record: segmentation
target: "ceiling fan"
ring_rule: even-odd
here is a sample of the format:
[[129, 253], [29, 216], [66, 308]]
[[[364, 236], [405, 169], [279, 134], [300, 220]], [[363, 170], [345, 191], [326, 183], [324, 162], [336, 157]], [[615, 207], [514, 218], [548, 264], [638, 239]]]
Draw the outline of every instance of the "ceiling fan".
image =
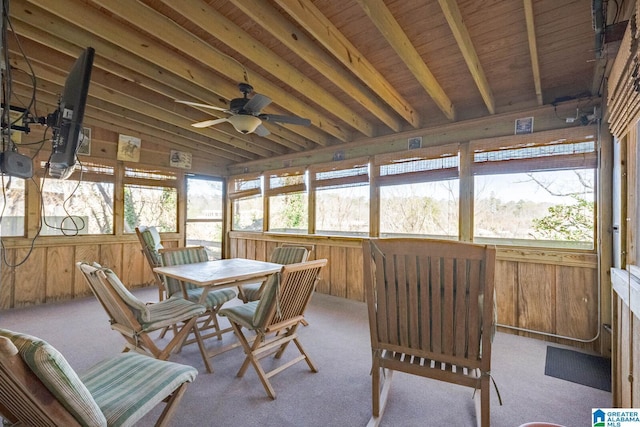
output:
[[227, 109], [205, 104], [178, 100], [176, 102], [194, 106], [222, 111], [232, 115], [227, 118], [222, 118], [193, 123], [192, 127], [203, 128], [216, 125], [225, 122], [230, 122], [237, 131], [244, 134], [255, 133], [260, 136], [265, 136], [270, 134], [269, 130], [262, 125], [262, 121], [283, 123], [307, 126], [311, 123], [309, 119], [303, 118], [297, 116], [277, 115], [260, 113], [260, 111], [272, 102], [270, 98], [264, 95], [254, 93], [252, 97], [248, 99], [248, 94], [253, 92], [253, 87], [247, 83], [240, 82], [238, 86], [243, 98], [235, 98], [230, 101], [230, 107]]

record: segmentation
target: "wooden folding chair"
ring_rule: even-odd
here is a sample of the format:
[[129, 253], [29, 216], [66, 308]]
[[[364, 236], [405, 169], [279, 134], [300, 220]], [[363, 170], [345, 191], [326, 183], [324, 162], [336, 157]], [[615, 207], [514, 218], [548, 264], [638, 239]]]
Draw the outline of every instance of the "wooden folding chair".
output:
[[[220, 341], [222, 338], [222, 334], [231, 331], [231, 328], [221, 329], [217, 316], [218, 312], [224, 303], [228, 302], [236, 297], [236, 292], [230, 288], [225, 289], [213, 290], [207, 291], [206, 298], [204, 304], [207, 310], [205, 314], [199, 320], [198, 330], [204, 335], [201, 336], [205, 339], [216, 336]], [[189, 264], [208, 261], [208, 256], [203, 246], [192, 246], [181, 248], [167, 248], [159, 250], [161, 261], [163, 266], [171, 266]], [[177, 279], [162, 276], [168, 295], [172, 297], [181, 297], [194, 302], [199, 302], [205, 289], [190, 283], [182, 283]], [[193, 341], [187, 340], [185, 344]]]
[[198, 371], [190, 366], [155, 359], [136, 353], [124, 353], [107, 359], [95, 365], [79, 377], [65, 359], [55, 348], [38, 338], [0, 328], [0, 415], [12, 425], [33, 426], [131, 426], [162, 402], [167, 403], [155, 426], [167, 426], [186, 390], [187, 385], [195, 379]]
[[[305, 360], [312, 372], [317, 372], [317, 368], [303, 348], [298, 339], [297, 328], [304, 319], [304, 313], [314, 291], [321, 269], [328, 263], [326, 259], [295, 264], [284, 265], [281, 271], [268, 280], [260, 300], [237, 306], [222, 309], [219, 314], [228, 318], [244, 350], [246, 357], [237, 374], [241, 378], [250, 364], [254, 367], [269, 397], [275, 399], [276, 395], [269, 378], [298, 362]], [[260, 359], [275, 353], [275, 358], [279, 359], [290, 342], [294, 343], [301, 355], [267, 372], [260, 365]], [[255, 332], [257, 336], [251, 342], [242, 331], [242, 327]]]
[[[494, 288], [495, 248], [460, 242], [402, 238], [372, 239], [363, 241], [365, 293], [368, 307], [373, 362], [372, 373], [372, 416], [369, 425], [377, 425], [383, 414], [394, 370], [470, 387], [479, 391], [476, 401], [476, 412], [478, 425], [489, 427], [491, 352], [492, 333], [494, 325]], [[385, 381], [381, 385], [381, 373]]]
[[[270, 255], [269, 262], [286, 265], [287, 264], [299, 263], [307, 261], [310, 253], [308, 247], [296, 245], [283, 245], [274, 249]], [[245, 303], [257, 300], [261, 298], [264, 283], [253, 283], [245, 285], [239, 287], [238, 297]]]
[[[207, 311], [204, 306], [182, 298], [169, 298], [154, 304], [145, 304], [130, 293], [113, 271], [95, 264], [91, 265], [85, 262], [78, 262], [77, 267], [83, 274], [87, 282], [109, 317], [112, 329], [118, 331], [124, 338], [126, 342], [124, 351], [134, 351], [144, 353], [158, 359], [164, 360], [168, 359], [171, 353], [179, 349], [189, 334], [193, 332], [208, 373], [212, 371], [200, 333], [197, 326], [197, 319]], [[174, 337], [162, 348], [151, 335], [152, 332], [163, 330], [171, 326], [176, 327]]]

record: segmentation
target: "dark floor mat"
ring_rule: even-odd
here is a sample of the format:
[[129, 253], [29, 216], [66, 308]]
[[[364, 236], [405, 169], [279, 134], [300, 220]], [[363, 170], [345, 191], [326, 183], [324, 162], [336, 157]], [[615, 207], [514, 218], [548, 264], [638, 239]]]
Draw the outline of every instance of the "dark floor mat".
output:
[[576, 351], [551, 346], [547, 346], [545, 370], [545, 375], [554, 377], [606, 391], [611, 391], [611, 364], [609, 359]]

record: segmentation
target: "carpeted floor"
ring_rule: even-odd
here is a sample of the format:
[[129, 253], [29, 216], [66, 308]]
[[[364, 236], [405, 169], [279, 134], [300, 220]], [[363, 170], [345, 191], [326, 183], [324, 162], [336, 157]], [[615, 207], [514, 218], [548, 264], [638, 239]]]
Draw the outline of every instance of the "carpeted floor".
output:
[[[267, 398], [255, 372], [250, 367], [243, 379], [235, 376], [244, 355], [238, 348], [211, 359], [215, 373], [207, 374], [195, 345], [185, 347], [182, 352], [171, 357], [172, 361], [194, 365], [200, 372], [194, 383], [190, 385], [173, 421], [172, 426], [306, 426], [365, 426], [371, 415], [371, 396], [369, 331], [365, 304], [316, 293], [307, 312], [308, 326], [300, 329], [301, 341], [319, 368], [319, 373], [311, 373], [305, 363], [300, 363], [271, 378], [278, 397], [273, 401]], [[568, 427], [590, 425], [591, 408], [611, 406], [611, 393], [546, 375], [545, 368], [547, 343], [539, 340], [498, 333], [493, 344], [492, 373], [505, 405], [499, 406], [496, 394], [492, 390], [491, 419], [493, 427], [516, 427], [525, 422], [538, 421], [554, 422]], [[77, 371], [81, 372], [96, 362], [122, 350], [122, 338], [110, 329], [104, 311], [93, 297], [71, 302], [0, 312], [0, 327], [33, 334], [48, 341], [60, 351]], [[474, 426], [475, 420], [471, 389], [397, 373], [394, 378], [382, 426]], [[151, 301], [158, 296], [153, 288], [134, 292], [143, 300]], [[160, 411], [158, 407], [138, 425], [144, 427], [153, 425]], [[206, 344], [213, 347], [222, 343], [211, 339]], [[234, 339], [232, 335], [223, 340], [222, 345]], [[284, 356], [295, 354], [289, 349]]]

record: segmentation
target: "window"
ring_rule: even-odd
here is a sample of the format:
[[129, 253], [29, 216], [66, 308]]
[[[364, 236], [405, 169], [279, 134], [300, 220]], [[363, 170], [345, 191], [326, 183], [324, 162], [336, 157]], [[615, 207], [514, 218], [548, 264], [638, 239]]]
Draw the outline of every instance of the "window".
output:
[[0, 235], [4, 237], [9, 236], [24, 236], [25, 232], [25, 180], [14, 177], [2, 176], [2, 181], [3, 193], [0, 202], [0, 220], [1, 226], [0, 231]]
[[186, 230], [186, 245], [200, 245], [205, 247], [210, 259], [221, 259], [222, 255], [223, 201], [223, 181], [210, 178], [189, 176], [187, 180], [187, 207]]
[[284, 171], [272, 172], [267, 176], [268, 187], [265, 192], [269, 202], [269, 214], [268, 231], [300, 233], [308, 233], [308, 197], [305, 180], [306, 176], [305, 171], [300, 169]]
[[176, 186], [177, 177], [173, 174], [168, 172], [125, 168], [124, 201], [124, 232], [133, 233], [137, 225], [153, 225], [161, 232], [177, 232], [178, 207], [177, 200], [178, 192]]
[[379, 187], [380, 206], [379, 210], [380, 222], [380, 236], [387, 237], [397, 235], [410, 235], [458, 239], [459, 195], [459, 186], [458, 171], [459, 161], [458, 144], [430, 149], [411, 150], [410, 157], [398, 157], [398, 154], [377, 156], [375, 162], [380, 171], [376, 182]]
[[263, 231], [263, 200], [261, 191], [262, 185], [262, 180], [259, 175], [237, 177], [232, 180], [229, 193], [229, 197], [232, 203], [232, 230], [237, 231]]
[[369, 235], [369, 202], [370, 198], [369, 183], [369, 168], [368, 159], [355, 159], [349, 161], [345, 161], [335, 165], [326, 165], [320, 168], [312, 169], [310, 173], [312, 187], [315, 191], [315, 232], [321, 234]]
[[475, 197], [474, 228], [474, 240], [482, 242], [500, 239], [499, 243], [585, 249], [593, 249], [595, 239], [595, 191], [597, 159], [595, 142], [592, 138], [583, 140], [557, 141], [550, 143], [475, 152], [473, 165]]
[[42, 211], [44, 215], [41, 232], [42, 235], [112, 234], [113, 234], [114, 200], [114, 168], [107, 166], [88, 163], [83, 163], [78, 166], [81, 170], [76, 170], [70, 178], [65, 180], [54, 179], [47, 177], [41, 178], [41, 193]]

